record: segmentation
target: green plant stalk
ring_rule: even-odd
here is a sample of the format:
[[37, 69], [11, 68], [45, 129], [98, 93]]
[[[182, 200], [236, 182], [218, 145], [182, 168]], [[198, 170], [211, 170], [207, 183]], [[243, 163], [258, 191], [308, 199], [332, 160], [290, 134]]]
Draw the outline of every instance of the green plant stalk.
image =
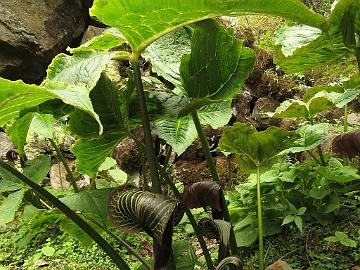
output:
[[348, 105], [347, 103], [344, 107], [344, 132], [347, 132], [348, 130]]
[[258, 225], [259, 245], [259, 270], [263, 270], [264, 268], [264, 252], [263, 233], [262, 214], [261, 195], [261, 191], [260, 184], [261, 186], [260, 179], [260, 168], [258, 165], [257, 170], [257, 200], [258, 220]]
[[[206, 244], [204, 240], [203, 236], [190, 209], [186, 209], [185, 212], [194, 230], [195, 234], [196, 235], [204, 256], [207, 266], [208, 270], [213, 270], [215, 269], [213, 265], [211, 257]], [[160, 173], [162, 177], [167, 183], [170, 187], [174, 194], [176, 198], [180, 199], [181, 195], [177, 188], [166, 172], [164, 168], [159, 168]]]
[[307, 151], [309, 155], [313, 158], [316, 163], [321, 166], [321, 164], [315, 156], [316, 155], [312, 154], [312, 152], [308, 150], [309, 151]]
[[104, 226], [91, 217], [80, 211], [79, 213], [82, 215], [87, 219], [96, 225], [103, 230], [112, 237], [117, 240], [118, 243], [122, 246], [127, 249], [129, 253], [135, 256], [143, 265], [146, 269], [151, 270], [151, 266], [146, 262], [142, 256], [125, 241], [115, 234], [109, 230]]
[[79, 189], [76, 183], [76, 179], [70, 168], [60, 150], [60, 149], [57, 144], [53, 139], [49, 138], [49, 140], [51, 144], [55, 150], [59, 159], [60, 159], [63, 164], [68, 176], [69, 176], [69, 179], [73, 188], [76, 193], [79, 192]]
[[131, 61], [134, 71], [134, 77], [136, 85], [137, 92], [139, 97], [139, 101], [140, 109], [142, 115], [142, 119], [143, 129], [145, 141], [145, 147], [147, 159], [149, 163], [151, 177], [152, 183], [152, 192], [160, 194], [161, 192], [161, 188], [159, 176], [157, 168], [157, 160], [153, 144], [152, 139], [150, 124], [146, 103], [144, 90], [141, 77], [141, 73], [138, 59], [134, 59], [136, 60]]
[[[219, 183], [220, 181], [216, 168], [214, 160], [211, 154], [211, 152], [206, 138], [203, 132], [200, 121], [198, 115], [196, 111], [195, 111], [191, 113], [191, 115], [197, 131], [197, 133], [203, 149], [211, 175], [213, 180]], [[224, 217], [225, 221], [229, 222], [231, 224], [230, 237], [230, 246], [231, 254], [234, 255], [238, 255], [238, 251], [237, 246], [235, 235], [231, 221], [230, 216], [224, 194], [222, 192], [221, 200], [222, 206], [223, 204]]]
[[96, 242], [105, 252], [113, 261], [118, 268], [122, 270], [130, 270], [129, 266], [126, 263], [112, 246], [87, 223], [83, 219], [67, 206], [63, 203], [57, 198], [49, 192], [26, 176], [21, 173], [14, 168], [10, 165], [5, 162], [0, 160], [0, 166], [13, 175], [29, 186], [41, 196], [50, 202], [69, 218], [76, 224]]

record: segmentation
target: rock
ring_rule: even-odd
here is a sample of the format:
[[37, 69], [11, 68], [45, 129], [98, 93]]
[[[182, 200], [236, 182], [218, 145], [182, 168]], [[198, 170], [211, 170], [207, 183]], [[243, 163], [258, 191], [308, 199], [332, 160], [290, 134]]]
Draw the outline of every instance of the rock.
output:
[[252, 108], [254, 105], [254, 97], [249, 91], [245, 90], [243, 92], [235, 97], [233, 103], [232, 102], [233, 109], [233, 113], [235, 116], [237, 122], [244, 122], [242, 123], [248, 122], [248, 118], [251, 116]]
[[266, 115], [265, 114], [265, 113], [270, 112], [274, 112], [277, 107], [278, 107], [279, 103], [275, 100], [271, 99], [268, 97], [262, 97], [257, 100], [254, 109], [252, 113], [252, 118], [254, 122], [256, 128], [260, 130], [264, 130], [269, 127], [272, 126], [276, 126], [279, 124], [280, 120], [271, 118]]
[[348, 116], [348, 124], [351, 125], [359, 125], [360, 123], [360, 114], [358, 113], [350, 113]]
[[266, 266], [266, 270], [292, 270], [286, 262], [281, 260], [280, 258], [279, 260], [274, 263], [271, 265], [267, 267]]
[[12, 142], [7, 134], [3, 132], [0, 132], [0, 159], [4, 159], [6, 158], [6, 154], [11, 150], [14, 150], [15, 148], [14, 144]]
[[44, 77], [46, 69], [54, 56], [63, 51], [69, 46], [74, 39], [80, 38], [86, 27], [88, 15], [87, 9], [83, 8], [80, 1], [72, 0], [48, 0], [44, 1], [32, 0], [1, 0], [0, 5], [0, 76], [13, 80], [20, 79], [30, 83], [39, 81]]

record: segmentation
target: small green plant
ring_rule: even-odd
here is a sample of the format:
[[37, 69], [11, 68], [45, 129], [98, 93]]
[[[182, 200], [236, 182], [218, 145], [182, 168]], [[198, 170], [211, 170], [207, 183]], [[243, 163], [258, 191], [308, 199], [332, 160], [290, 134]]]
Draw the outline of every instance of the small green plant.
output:
[[336, 231], [334, 235], [330, 236], [325, 238], [325, 240], [330, 242], [339, 243], [344, 246], [348, 247], [355, 248], [357, 247], [357, 243], [356, 240], [350, 239], [346, 233], [340, 231]]

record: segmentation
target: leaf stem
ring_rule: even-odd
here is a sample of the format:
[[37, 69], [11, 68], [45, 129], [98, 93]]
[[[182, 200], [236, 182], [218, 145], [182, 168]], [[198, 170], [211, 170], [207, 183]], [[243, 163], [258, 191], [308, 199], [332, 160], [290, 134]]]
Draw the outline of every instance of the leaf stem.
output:
[[149, 163], [151, 179], [152, 181], [152, 191], [155, 193], [161, 193], [161, 188], [158, 171], [157, 170], [157, 159], [156, 157], [152, 139], [150, 124], [146, 103], [144, 90], [142, 82], [141, 75], [138, 58], [131, 61], [134, 71], [134, 76], [137, 92], [139, 97], [139, 101], [140, 109], [142, 116], [142, 120], [145, 142], [145, 147], [147, 159]]
[[99, 234], [87, 223], [78, 215], [72, 210], [53, 195], [49, 192], [26, 176], [21, 173], [11, 166], [5, 162], [0, 160], [0, 166], [10, 173], [18, 178], [23, 182], [29, 186], [39, 194], [49, 201], [75, 223], [97, 243], [113, 261], [118, 268], [122, 270], [130, 270], [129, 266], [126, 263], [112, 246]]
[[260, 184], [261, 186], [260, 177], [260, 168], [258, 165], [256, 174], [257, 176], [257, 200], [258, 220], [258, 224], [259, 244], [259, 270], [263, 270], [264, 268], [264, 252], [263, 233], [262, 215], [261, 196], [261, 191]]
[[321, 164], [317, 158], [316, 159], [315, 155], [309, 150], [307, 151], [309, 155], [313, 158], [316, 163], [321, 166]]
[[326, 164], [323, 154], [322, 150], [320, 145], [318, 146], [317, 147], [318, 152], [320, 159], [322, 167], [323, 166], [327, 165]]
[[[213, 180], [219, 183], [220, 183], [220, 180], [217, 172], [215, 163], [213, 158], [206, 138], [202, 129], [200, 121], [198, 115], [196, 111], [192, 111], [191, 115], [197, 131], [197, 133], [203, 149], [211, 175]], [[221, 203], [223, 207], [224, 217], [225, 221], [229, 222], [231, 224], [230, 237], [230, 244], [231, 254], [233, 255], [237, 255], [238, 253], [237, 245], [235, 235], [231, 221], [230, 216], [224, 194], [222, 193], [221, 199]]]
[[[191, 211], [188, 207], [185, 211], [185, 212], [194, 230], [195, 234], [196, 235], [204, 256], [207, 266], [208, 270], [213, 270], [215, 269], [213, 265], [211, 257], [204, 239], [202, 234]], [[170, 187], [174, 194], [176, 198], [180, 199], [181, 195], [177, 188], [166, 172], [164, 168], [161, 168], [159, 165], [159, 169], [161, 176], [167, 183]]]
[[73, 173], [70, 168], [61, 152], [59, 147], [55, 141], [51, 138], [49, 138], [49, 140], [51, 144], [54, 148], [57, 154], [58, 159], [60, 159], [64, 166], [68, 176], [71, 184], [73, 188], [76, 193], [79, 192], [79, 189], [76, 183], [76, 179]]
[[347, 132], [348, 130], [348, 105], [347, 103], [344, 107], [344, 132]]
[[149, 270], [151, 270], [151, 266], [146, 262], [140, 254], [138, 254], [136, 250], [131, 247], [128, 243], [115, 234], [109, 230], [104, 226], [91, 217], [81, 211], [79, 211], [79, 213], [103, 230], [108, 234], [115, 239], [116, 239], [119, 244], [127, 249], [129, 253], [135, 256], [144, 266], [146, 268]]

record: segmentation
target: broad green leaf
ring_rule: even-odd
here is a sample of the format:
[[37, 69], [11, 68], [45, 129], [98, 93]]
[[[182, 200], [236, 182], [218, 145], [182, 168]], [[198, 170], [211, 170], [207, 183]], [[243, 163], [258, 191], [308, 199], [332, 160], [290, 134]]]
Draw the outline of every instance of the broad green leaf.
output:
[[29, 113], [24, 116], [13, 123], [11, 126], [7, 128], [7, 133], [15, 145], [20, 156], [23, 157], [25, 153], [24, 150], [24, 145], [26, 144], [26, 140], [29, 128], [33, 118], [33, 113]]
[[282, 45], [281, 50], [285, 57], [291, 56], [296, 49], [302, 47], [306, 45], [315, 39], [321, 34], [321, 30], [317, 28], [311, 27], [305, 25], [291, 26], [287, 26], [283, 25], [278, 28], [275, 33], [274, 40], [274, 45]]
[[171, 221], [174, 211], [177, 202], [166, 196], [138, 190], [134, 189], [124, 190], [121, 186], [112, 193], [109, 202], [109, 216], [113, 224], [125, 232], [136, 232], [143, 230], [152, 235], [155, 239], [161, 243], [167, 236], [165, 233], [166, 228]]
[[335, 233], [335, 237], [336, 236], [338, 240], [344, 239], [348, 239], [348, 235], [345, 233], [340, 231], [336, 231]]
[[178, 241], [174, 241], [172, 245], [173, 253], [175, 259], [176, 269], [179, 270], [189, 270], [194, 269], [197, 259], [194, 249], [191, 244], [187, 241], [183, 240], [176, 240]]
[[334, 181], [340, 183], [344, 183], [359, 179], [360, 177], [357, 173], [358, 171], [359, 170], [355, 167], [351, 166], [345, 166], [338, 160], [334, 158], [330, 158], [329, 162], [327, 167], [324, 167], [318, 168], [317, 172], [323, 177], [329, 181]]
[[247, 124], [240, 124], [238, 123], [233, 126], [225, 128], [223, 136], [220, 140], [219, 147], [221, 150], [237, 154], [240, 164], [241, 169], [252, 173], [256, 168], [270, 166], [279, 153], [283, 150], [287, 148], [291, 140], [289, 132], [279, 128], [271, 127], [266, 130], [261, 132], [257, 132], [256, 129]]
[[15, 192], [8, 195], [0, 204], [0, 226], [4, 225], [9, 222], [13, 221], [15, 217], [16, 212], [18, 209], [20, 205], [25, 193], [25, 192], [24, 188], [20, 190]]
[[336, 5], [328, 20], [328, 29], [324, 30], [321, 36], [320, 36], [307, 45], [296, 50], [294, 52], [291, 56], [287, 57], [278, 49], [275, 56], [275, 63], [279, 65], [287, 72], [295, 72], [302, 73], [307, 69], [315, 67], [335, 60], [340, 59], [351, 52], [344, 43], [343, 34], [344, 31], [343, 22], [349, 19], [346, 11], [353, 5], [353, 12], [358, 5], [359, 7], [358, 0], [341, 0]]
[[92, 217], [101, 224], [106, 225], [107, 223], [107, 203], [109, 199], [111, 189], [99, 189], [101, 190], [96, 190], [82, 191], [73, 195], [61, 198], [60, 200], [70, 208], [76, 211], [82, 211], [86, 214], [90, 215]]
[[312, 98], [311, 99], [308, 103], [308, 108], [309, 114], [311, 119], [318, 115], [318, 114], [328, 110], [333, 107], [334, 107], [334, 103], [326, 97], [319, 95], [320, 93]]
[[305, 125], [297, 129], [296, 132], [299, 136], [299, 138], [295, 140], [294, 141], [290, 146], [290, 147], [282, 151], [283, 154], [292, 153], [296, 153], [300, 152], [309, 151], [315, 148], [325, 142], [327, 138], [327, 124], [321, 123], [322, 124], [309, 125]]
[[252, 70], [255, 63], [255, 53], [250, 49], [245, 47], [242, 41], [236, 39], [233, 34], [233, 30], [225, 28], [215, 21], [211, 20], [207, 20], [194, 25], [194, 31], [191, 43], [191, 55], [185, 55], [182, 59], [180, 70], [181, 78], [183, 86], [188, 96], [194, 98], [208, 98], [212, 100], [224, 100], [231, 99], [234, 95], [242, 90], [242, 86]]
[[337, 237], [333, 236], [328, 236], [330, 237], [326, 237], [325, 240], [331, 242], [339, 242], [339, 239]]
[[332, 212], [338, 209], [339, 209], [340, 205], [340, 200], [337, 194], [332, 194], [328, 196], [324, 199], [322, 206], [321, 204], [321, 208], [320, 212], [323, 213], [327, 214]]
[[294, 221], [294, 222], [302, 234], [303, 230], [303, 225], [302, 218], [299, 216], [295, 216]]
[[50, 170], [51, 162], [51, 157], [47, 155], [40, 155], [34, 159], [26, 162], [26, 165], [23, 171], [23, 173], [35, 182], [39, 184], [40, 183], [45, 179]]
[[282, 223], [282, 225], [285, 225], [294, 221], [295, 216], [293, 215], [287, 215], [284, 219]]
[[104, 162], [103, 162], [99, 168], [99, 171], [106, 171], [112, 168], [116, 165], [117, 165], [117, 161], [112, 158], [107, 157]]
[[297, 215], [301, 216], [302, 214], [303, 216], [306, 211], [306, 207], [302, 207], [297, 210]]
[[78, 53], [72, 56], [64, 54], [60, 54], [55, 57], [52, 62], [48, 68], [47, 73], [47, 77], [46, 81], [59, 81], [67, 83], [74, 85], [80, 85], [84, 87], [88, 90], [92, 89], [96, 86], [97, 82], [100, 78], [101, 74], [111, 59], [116, 53], [114, 52], [93, 52], [84, 52]]
[[93, 243], [94, 245], [94, 241], [87, 233], [71, 220], [68, 218], [64, 218], [60, 223], [60, 229], [75, 239], [79, 240], [79, 241], [84, 248], [89, 248]]
[[98, 36], [96, 36], [90, 40], [80, 46], [81, 47], [69, 49], [70, 52], [73, 53], [85, 52], [93, 50], [100, 51], [107, 51], [121, 45], [126, 42], [124, 38], [118, 30], [114, 28], [109, 28], [111, 29], [107, 29], [102, 33]]
[[258, 236], [258, 228], [254, 226], [248, 226], [240, 230], [235, 231], [235, 235], [238, 247], [249, 246], [251, 245], [257, 240]]
[[108, 171], [109, 176], [117, 183], [120, 184], [124, 184], [127, 180], [127, 174], [123, 171], [119, 169], [113, 169]]
[[268, 113], [269, 116], [275, 118], [285, 118], [292, 119], [307, 118], [309, 117], [309, 113], [307, 108], [306, 103], [303, 102], [299, 100], [295, 100], [291, 99], [287, 100], [280, 104], [280, 106], [276, 109], [274, 113]]
[[181, 87], [180, 76], [180, 66], [182, 55], [191, 53], [191, 37], [189, 33], [184, 29], [179, 29], [162, 37], [148, 47], [146, 49], [143, 53], [142, 56], [146, 59], [152, 63], [152, 70], [156, 73], [164, 78], [173, 84], [177, 87]]
[[80, 139], [77, 140], [71, 151], [77, 156], [77, 167], [78, 171], [93, 176], [107, 157], [110, 157], [115, 147], [125, 136], [124, 122], [121, 115], [119, 90], [110, 80], [105, 74], [103, 74], [95, 88], [91, 91], [90, 95], [94, 109], [99, 116], [104, 128], [103, 134], [99, 137], [97, 136], [98, 132], [98, 125], [88, 115], [78, 110], [74, 111], [70, 116], [70, 125], [73, 132], [79, 135]]
[[154, 129], [155, 131], [161, 139], [165, 140], [168, 144], [172, 146], [173, 150], [179, 155], [185, 151], [195, 140], [197, 137], [197, 132], [194, 124], [191, 117], [184, 117], [182, 118], [176, 118], [164, 120], [156, 121], [154, 124]]
[[[183, 117], [179, 117], [175, 116], [171, 118], [167, 118], [154, 122], [154, 128], [159, 137], [163, 139], [170, 145], [171, 145], [175, 152], [179, 155], [185, 151], [194, 141], [197, 137], [197, 132], [191, 116], [189, 115]], [[208, 105], [198, 109], [198, 114], [201, 124], [205, 125], [209, 125], [213, 128], [216, 129], [226, 125], [229, 121], [232, 115], [232, 111], [229, 102], [223, 102], [221, 103]]]
[[17, 117], [20, 111], [29, 108], [36, 106], [48, 100], [60, 98], [60, 97], [44, 88], [34, 85], [30, 85], [26, 84], [21, 81], [12, 81], [0, 78], [0, 126], [4, 126], [7, 122]]
[[6, 179], [2, 176], [2, 170], [0, 170], [0, 193], [7, 192], [15, 191], [23, 188], [23, 185], [19, 183], [17, 183], [13, 181]]
[[52, 247], [46, 246], [42, 248], [41, 251], [44, 255], [50, 257], [54, 255], [55, 253], [55, 249]]
[[249, 14], [259, 13], [268, 15], [279, 16], [316, 27], [321, 27], [324, 23], [323, 17], [311, 11], [299, 1], [295, 0], [259, 0], [243, 1], [237, 0], [229, 1], [213, 0], [207, 1], [175, 0], [155, 0], [145, 2], [141, 0], [95, 0], [90, 12], [91, 15], [96, 17], [106, 24], [119, 29], [131, 45], [133, 52], [140, 53], [149, 45], [163, 35], [172, 31], [181, 26], [205, 19], [217, 17], [224, 15]]
[[357, 247], [357, 242], [354, 240], [348, 238], [346, 239], [340, 239], [340, 243], [345, 246], [352, 247], [354, 248]]
[[52, 115], [48, 114], [39, 114], [35, 113], [32, 120], [29, 130], [30, 133], [35, 133], [45, 138], [53, 138], [55, 130], [55, 125], [56, 121], [54, 117]]

